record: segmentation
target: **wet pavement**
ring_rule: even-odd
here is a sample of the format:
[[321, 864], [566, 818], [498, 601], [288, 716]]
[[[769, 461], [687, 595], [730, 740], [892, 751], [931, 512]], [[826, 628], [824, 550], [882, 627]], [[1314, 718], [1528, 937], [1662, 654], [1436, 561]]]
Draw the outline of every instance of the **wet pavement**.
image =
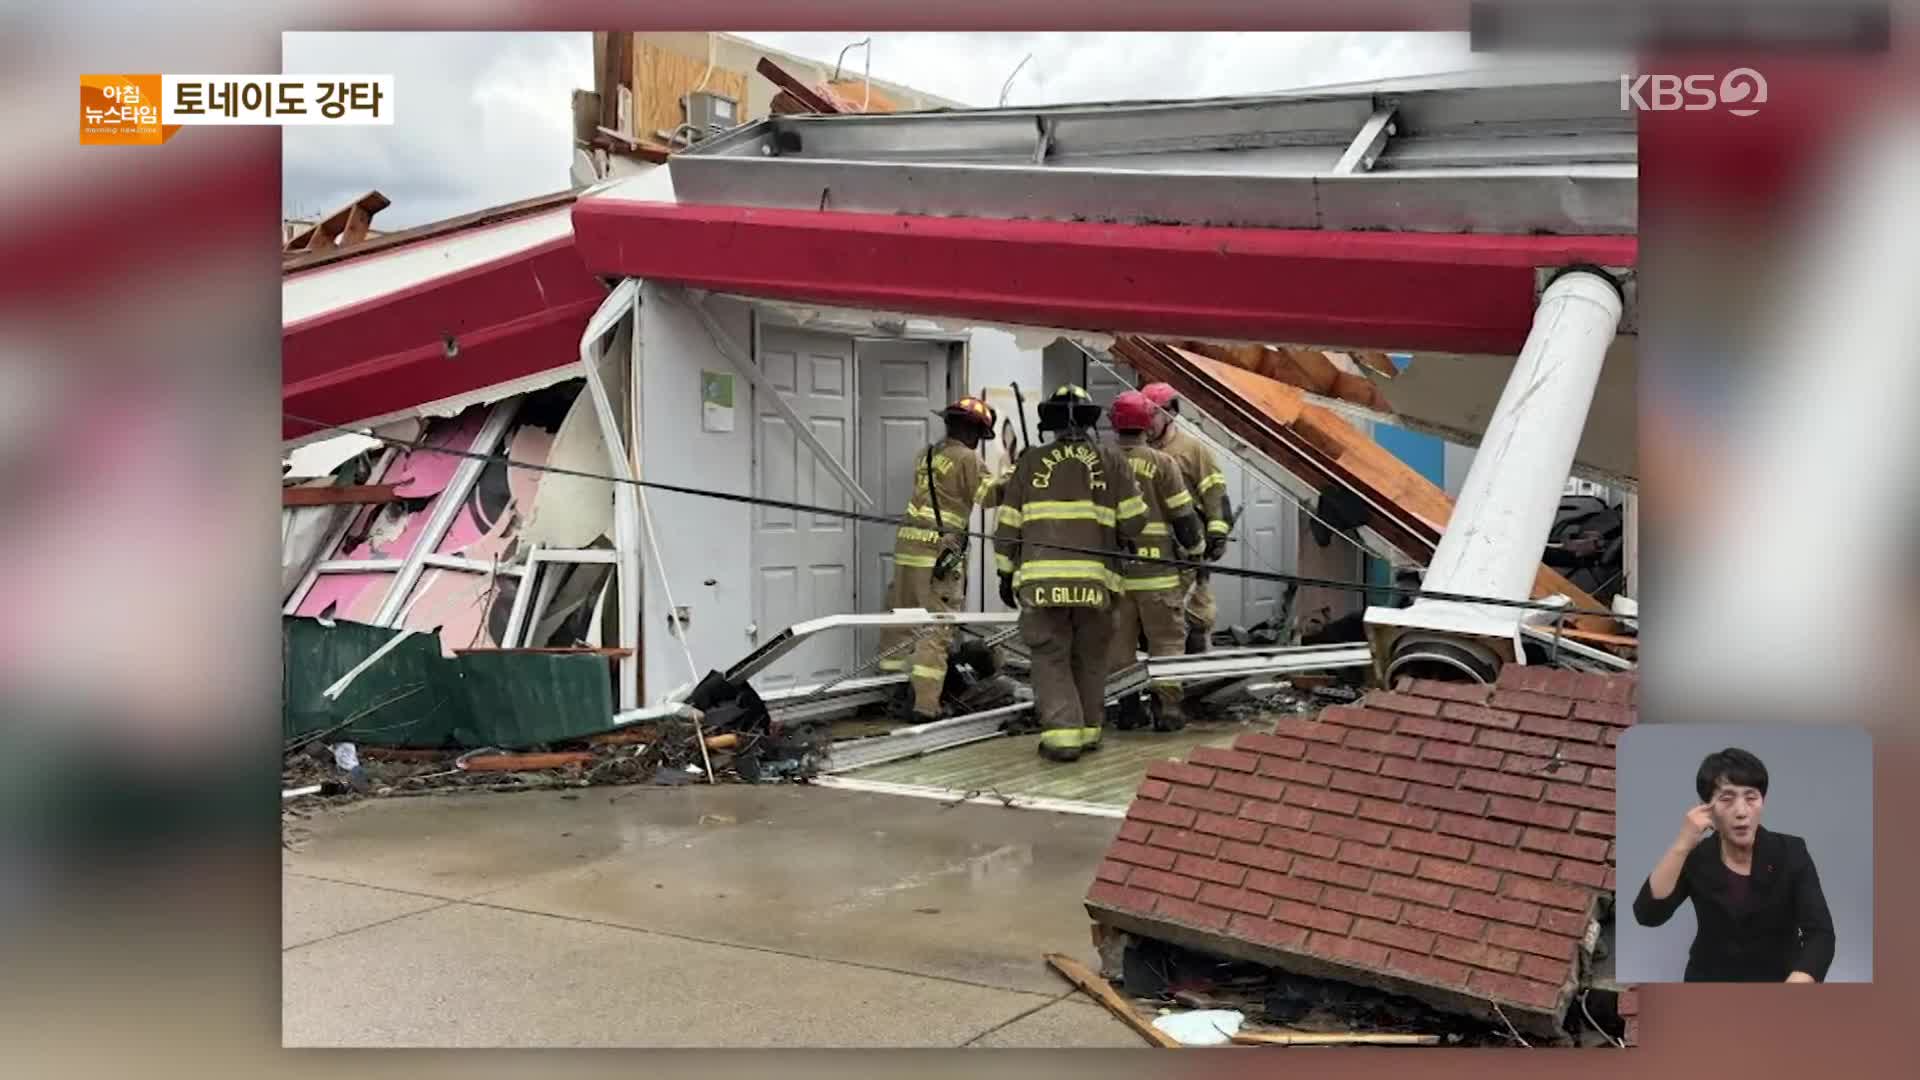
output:
[[986, 1046], [1142, 1046], [1139, 1039], [1044, 966], [1041, 953], [1059, 950], [1095, 966], [1082, 897], [1119, 821], [791, 786], [714, 788], [625, 788], [371, 800], [299, 821], [283, 863], [283, 1041], [290, 1046], [791, 1046], [818, 1047]]

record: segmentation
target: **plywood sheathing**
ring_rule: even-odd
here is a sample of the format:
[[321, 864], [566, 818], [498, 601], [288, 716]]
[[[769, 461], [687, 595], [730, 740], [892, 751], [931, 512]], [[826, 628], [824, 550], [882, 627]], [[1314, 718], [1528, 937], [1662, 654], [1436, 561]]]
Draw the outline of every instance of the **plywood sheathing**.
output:
[[686, 121], [682, 98], [705, 83], [704, 90], [733, 100], [744, 108], [747, 91], [747, 74], [714, 65], [709, 75], [707, 56], [685, 56], [644, 40], [636, 43], [631, 76], [634, 99], [636, 137], [650, 141], [657, 138], [657, 132], [671, 132]]

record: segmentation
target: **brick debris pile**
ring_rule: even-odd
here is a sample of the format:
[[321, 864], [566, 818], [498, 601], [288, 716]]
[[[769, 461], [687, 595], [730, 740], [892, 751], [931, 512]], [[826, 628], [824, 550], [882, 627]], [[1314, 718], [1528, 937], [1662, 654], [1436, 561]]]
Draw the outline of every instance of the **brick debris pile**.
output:
[[1614, 890], [1614, 765], [1617, 740], [1636, 718], [1637, 678], [1509, 665], [1493, 687], [1410, 679], [1314, 717], [1285, 717], [1271, 734], [1245, 734], [1230, 748], [1199, 748], [1186, 760], [1153, 766], [1088, 894], [1086, 906], [1096, 921], [1143, 936], [1417, 998], [1441, 1008], [1491, 1019], [1499, 1011], [1521, 1030], [1558, 1031], [1575, 993], [1601, 898]]

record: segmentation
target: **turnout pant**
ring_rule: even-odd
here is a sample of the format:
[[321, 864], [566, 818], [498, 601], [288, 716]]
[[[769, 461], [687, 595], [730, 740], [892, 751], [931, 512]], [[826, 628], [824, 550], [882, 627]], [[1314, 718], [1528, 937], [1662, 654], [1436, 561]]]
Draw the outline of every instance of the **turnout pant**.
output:
[[[936, 716], [940, 712], [952, 630], [950, 626], [889, 629], [883, 632], [880, 645], [883, 651], [903, 643], [916, 634], [922, 635], [910, 653], [889, 657], [878, 666], [882, 672], [908, 672], [915, 712], [924, 716]], [[963, 609], [966, 593], [964, 575], [958, 575], [944, 581], [934, 581], [931, 568], [896, 567], [887, 603], [890, 608], [923, 608], [931, 612], [953, 612]]]
[[1217, 614], [1216, 604], [1209, 581], [1199, 580], [1195, 570], [1184, 570], [1179, 574], [1185, 591], [1185, 615], [1186, 631], [1197, 632], [1204, 637], [1212, 634]]
[[[1183, 610], [1186, 594], [1179, 588], [1145, 591], [1132, 591], [1116, 594], [1109, 671], [1118, 671], [1131, 665], [1135, 661], [1137, 639], [1144, 632], [1149, 657], [1175, 657], [1183, 655], [1187, 628]], [[1164, 707], [1179, 705], [1182, 695], [1179, 683], [1151, 683], [1151, 691]]]
[[1110, 608], [1074, 607], [1021, 607], [1019, 618], [1020, 633], [1031, 654], [1031, 681], [1042, 731], [1041, 744], [1062, 748], [1099, 746], [1105, 715], [1105, 691], [1114, 619]]

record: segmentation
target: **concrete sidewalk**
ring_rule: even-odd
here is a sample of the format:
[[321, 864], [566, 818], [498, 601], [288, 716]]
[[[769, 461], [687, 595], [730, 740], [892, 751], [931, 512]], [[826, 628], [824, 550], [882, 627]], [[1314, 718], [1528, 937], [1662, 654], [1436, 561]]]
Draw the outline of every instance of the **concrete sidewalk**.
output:
[[1119, 821], [789, 786], [582, 789], [577, 792], [371, 800], [300, 821], [283, 863], [283, 1042], [289, 1046], [906, 1047], [910, 1046], [1141, 1047], [1139, 1038], [1045, 967], [1040, 954], [1060, 950], [1095, 965], [1082, 897]]

